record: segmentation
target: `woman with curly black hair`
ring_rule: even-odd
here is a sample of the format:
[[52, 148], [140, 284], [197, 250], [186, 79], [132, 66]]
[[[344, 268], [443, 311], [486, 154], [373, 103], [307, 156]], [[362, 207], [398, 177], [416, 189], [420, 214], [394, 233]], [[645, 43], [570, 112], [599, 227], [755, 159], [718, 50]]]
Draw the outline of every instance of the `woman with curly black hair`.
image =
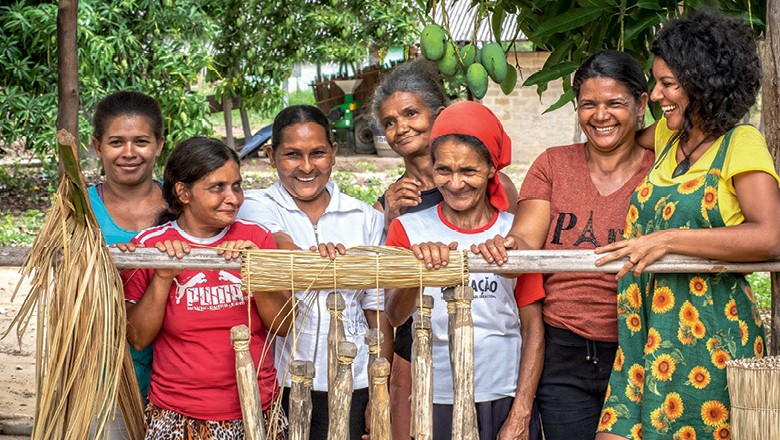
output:
[[642, 184], [636, 189], [628, 212], [624, 240], [598, 249], [597, 253], [610, 253], [598, 261], [598, 265], [622, 258], [629, 258], [618, 274], [618, 330], [619, 346], [598, 430], [598, 439], [730, 438], [730, 405], [726, 383], [725, 362], [731, 359], [764, 355], [764, 333], [750, 288], [742, 274], [642, 274], [647, 266], [669, 253], [732, 261], [760, 261], [780, 256], [780, 183], [763, 137], [753, 126], [736, 125], [754, 102], [759, 87], [760, 65], [751, 30], [740, 21], [709, 13], [696, 13], [688, 18], [670, 21], [661, 29], [651, 47], [654, 57], [652, 72], [656, 82], [650, 98], [660, 104], [665, 116], [641, 136], [640, 143], [655, 145], [656, 162]]

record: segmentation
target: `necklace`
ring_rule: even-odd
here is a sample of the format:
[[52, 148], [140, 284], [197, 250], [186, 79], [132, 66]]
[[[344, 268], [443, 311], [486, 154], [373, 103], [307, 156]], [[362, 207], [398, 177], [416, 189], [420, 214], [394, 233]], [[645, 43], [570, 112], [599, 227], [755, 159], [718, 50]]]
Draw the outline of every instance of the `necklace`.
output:
[[691, 165], [690, 160], [691, 155], [702, 145], [710, 138], [707, 136], [695, 146], [690, 152], [686, 154], [684, 149], [680, 146], [681, 151], [683, 152], [684, 158], [682, 161], [680, 161], [673, 171], [672, 178], [676, 178], [680, 176], [685, 174], [689, 170]]

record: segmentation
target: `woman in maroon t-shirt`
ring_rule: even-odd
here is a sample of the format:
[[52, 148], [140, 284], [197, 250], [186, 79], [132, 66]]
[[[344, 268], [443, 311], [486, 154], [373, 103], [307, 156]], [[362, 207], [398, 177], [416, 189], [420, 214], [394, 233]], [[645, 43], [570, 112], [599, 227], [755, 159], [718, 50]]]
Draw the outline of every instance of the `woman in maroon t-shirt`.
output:
[[[506, 237], [499, 236], [471, 249], [499, 265], [507, 261], [505, 249], [593, 249], [621, 238], [631, 194], [652, 166], [654, 154], [635, 143], [635, 133], [641, 127], [648, 97], [646, 79], [640, 66], [629, 55], [614, 51], [603, 51], [589, 58], [575, 73], [573, 87], [576, 94], [579, 123], [587, 139], [585, 143], [548, 149], [537, 158], [525, 178], [520, 193], [517, 213], [511, 230]], [[537, 394], [546, 440], [590, 440], [594, 438], [617, 346], [616, 285], [613, 275], [586, 273], [557, 273], [544, 276], [546, 296], [543, 305], [546, 343], [544, 365]]]

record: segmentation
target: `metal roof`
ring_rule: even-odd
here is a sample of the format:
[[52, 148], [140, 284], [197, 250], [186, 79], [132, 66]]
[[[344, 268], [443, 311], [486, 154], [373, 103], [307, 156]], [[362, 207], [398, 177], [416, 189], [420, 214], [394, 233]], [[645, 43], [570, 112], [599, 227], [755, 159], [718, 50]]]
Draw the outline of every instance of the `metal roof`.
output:
[[[445, 22], [441, 7], [443, 6], [446, 10], [449, 21], [449, 28], [452, 36], [455, 41], [471, 41], [473, 33], [474, 18], [478, 10], [478, 6], [472, 8], [472, 2], [468, 0], [447, 0], [439, 3], [433, 16], [434, 22], [441, 24]], [[508, 13], [503, 22], [502, 29], [500, 37], [501, 41], [509, 41], [514, 37], [517, 30], [517, 15]], [[476, 41], [481, 42], [490, 42], [495, 41], [490, 25], [491, 21], [489, 17], [481, 22], [477, 31], [476, 37]], [[522, 41], [527, 40], [521, 31], [517, 37], [517, 41]]]

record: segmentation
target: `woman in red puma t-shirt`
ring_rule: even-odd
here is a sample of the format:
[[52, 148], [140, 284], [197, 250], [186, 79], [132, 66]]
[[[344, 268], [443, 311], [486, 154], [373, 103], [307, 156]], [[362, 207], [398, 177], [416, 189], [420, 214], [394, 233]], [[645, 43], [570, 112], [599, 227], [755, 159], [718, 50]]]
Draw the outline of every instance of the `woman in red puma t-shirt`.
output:
[[[230, 327], [243, 324], [251, 328], [250, 352], [256, 365], [260, 364], [258, 380], [264, 419], [267, 428], [270, 420], [270, 406], [278, 394], [272, 351], [265, 350], [269, 333], [286, 334], [291, 322], [289, 292], [276, 292], [253, 296], [241, 290], [241, 274], [238, 270], [156, 269], [127, 271], [124, 275], [127, 306], [127, 338], [133, 347], [140, 349], [152, 344], [157, 362], [153, 364], [148, 405], [146, 411], [147, 439], [168, 438], [195, 433], [201, 438], [244, 438], [244, 429], [235, 372], [235, 355], [230, 340]], [[239, 249], [276, 249], [275, 243], [269, 231], [255, 223], [235, 219], [243, 200], [239, 162], [235, 153], [218, 140], [207, 138], [191, 138], [174, 148], [165, 169], [163, 191], [169, 208], [161, 217], [161, 225], [142, 231], [131, 242], [119, 247], [133, 250], [136, 246], [155, 247], [179, 258], [192, 247], [216, 247], [228, 258], [237, 257]], [[268, 438], [284, 438], [285, 422]]]

